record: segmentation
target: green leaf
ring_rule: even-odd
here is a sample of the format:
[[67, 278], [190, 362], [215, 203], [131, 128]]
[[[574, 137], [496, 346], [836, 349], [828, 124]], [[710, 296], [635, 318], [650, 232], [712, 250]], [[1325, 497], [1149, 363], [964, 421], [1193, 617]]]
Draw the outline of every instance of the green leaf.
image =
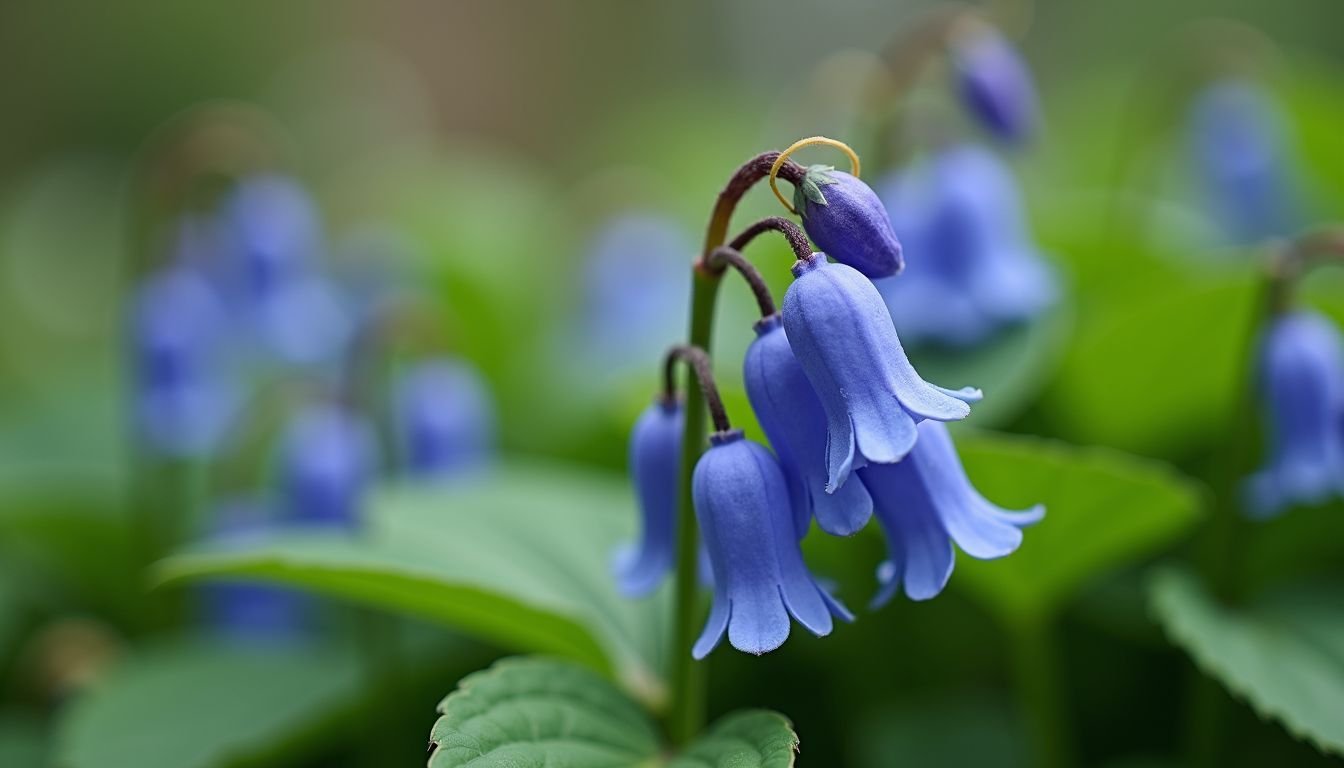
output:
[[1236, 695], [1246, 700], [1261, 716], [1279, 721], [1295, 737], [1308, 741], [1324, 752], [1344, 757], [1344, 650], [1344, 604], [1340, 600], [1344, 584], [1318, 584], [1267, 594], [1243, 608], [1235, 609], [1218, 604], [1188, 572], [1165, 569], [1154, 575], [1149, 588], [1153, 611], [1173, 642], [1190, 654], [1198, 666]]
[[799, 740], [788, 719], [777, 713], [764, 710], [746, 710], [731, 713], [718, 720], [680, 755], [671, 761], [668, 768], [793, 768], [799, 747]]
[[543, 658], [504, 659], [488, 669], [468, 676], [438, 705], [440, 716], [431, 733], [433, 749], [428, 768], [452, 768], [469, 765], [475, 768], [504, 768], [523, 765], [563, 765], [578, 768], [621, 768], [653, 764], [659, 749], [655, 726], [635, 702], [589, 669], [568, 662]]
[[632, 692], [655, 705], [662, 698], [663, 628], [667, 610], [667, 590], [642, 600], [621, 597], [607, 568], [613, 547], [629, 538], [637, 517], [632, 493], [624, 479], [588, 470], [533, 463], [502, 464], [484, 475], [440, 485], [387, 487], [376, 494], [367, 510], [365, 530], [357, 537], [296, 531], [242, 550], [198, 549], [168, 559], [158, 570], [165, 580], [228, 576], [282, 582], [388, 610], [419, 616], [460, 628], [515, 649], [565, 656], [616, 676]]
[[201, 642], [147, 649], [114, 669], [70, 705], [59, 722], [56, 736], [57, 764], [70, 768], [210, 768], [286, 754], [309, 741], [328, 724], [348, 714], [355, 705], [361, 676], [355, 655], [314, 648], [246, 648]]
[[1113, 569], [1153, 556], [1172, 544], [1198, 520], [1203, 497], [1196, 487], [1165, 465], [1106, 449], [1073, 447], [1051, 440], [970, 432], [956, 436], [957, 445], [970, 479], [988, 500], [1013, 510], [1044, 502], [1047, 510], [1043, 521], [1027, 529], [1021, 549], [1004, 559], [989, 561], [960, 557], [952, 582], [982, 600], [1007, 623], [1023, 622], [1046, 617], [1059, 609], [1093, 579]]

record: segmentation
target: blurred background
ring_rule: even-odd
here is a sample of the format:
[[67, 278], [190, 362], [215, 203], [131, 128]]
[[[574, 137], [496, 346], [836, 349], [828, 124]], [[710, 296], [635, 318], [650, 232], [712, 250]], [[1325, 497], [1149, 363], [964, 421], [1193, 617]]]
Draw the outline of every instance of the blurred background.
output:
[[[420, 761], [436, 702], [466, 673], [515, 648], [409, 616], [388, 640], [388, 611], [254, 585], [175, 585], [148, 591], [145, 566], [191, 542], [283, 522], [357, 528], [362, 490], [392, 479], [462, 472], [509, 457], [583, 464], [594, 471], [623, 472], [629, 427], [655, 390], [662, 351], [684, 335], [689, 264], [719, 188], [743, 159], [817, 133], [849, 141], [883, 199], [896, 171], [953, 143], [992, 146], [1019, 188], [1011, 192], [1052, 298], [988, 338], [906, 340], [924, 377], [947, 386], [980, 385], [988, 397], [970, 426], [1112, 449], [1175, 465], [1203, 495], [1218, 482], [1217, 450], [1251, 371], [1244, 356], [1263, 241], [1337, 219], [1344, 210], [1344, 68], [1337, 0], [1004, 4], [1001, 23], [1035, 76], [1043, 119], [1036, 138], [1002, 147], [950, 106], [945, 68], [923, 70], [896, 109], [872, 88], [877, 55], [933, 5], [913, 2], [238, 2], [218, 6], [133, 0], [112, 4], [6, 1], [0, 10], [0, 564], [0, 766], [404, 765]], [[1036, 765], [992, 616], [972, 590], [888, 608], [827, 640], [800, 638], [763, 660], [720, 651], [711, 661], [714, 711], [764, 705], [790, 714], [803, 738], [801, 765]], [[1199, 525], [1194, 515], [1080, 584], [1061, 612], [1057, 637], [1077, 764], [1180, 765], [1186, 655], [1166, 644], [1143, 599], [1142, 567], [1186, 552]], [[1230, 72], [1256, 84], [1293, 210], [1249, 233], [1202, 188], [1200, 95]], [[1344, 532], [1337, 500], [1273, 530], [1253, 559], [1258, 586], [1340, 571]], [[237, 729], [243, 743], [211, 740], [255, 704], [240, 693], [234, 706], [193, 719], [193, 690], [249, 675], [313, 695]], [[748, 290], [726, 282], [716, 345], [729, 411], [755, 435], [738, 370], [755, 310]], [[1326, 765], [1328, 758], [1237, 704], [1238, 765]], [[863, 604], [881, 541], [822, 542], [809, 537], [808, 557]], [[303, 636], [328, 652], [260, 659], [179, 643], [183, 626], [217, 637]], [[1337, 321], [1344, 317], [1344, 281], [1325, 273], [1305, 286], [1305, 299]], [[781, 298], [788, 281], [789, 250], [770, 241], [751, 254]], [[734, 222], [780, 213], [763, 188], [750, 194]], [[134, 676], [135, 690], [88, 703], [117, 674]], [[380, 642], [396, 669], [364, 674]]]

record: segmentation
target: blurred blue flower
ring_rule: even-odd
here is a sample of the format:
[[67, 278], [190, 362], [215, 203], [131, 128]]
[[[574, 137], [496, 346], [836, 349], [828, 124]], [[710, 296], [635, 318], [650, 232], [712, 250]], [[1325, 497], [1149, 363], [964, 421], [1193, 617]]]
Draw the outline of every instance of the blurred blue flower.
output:
[[1265, 467], [1248, 479], [1248, 510], [1256, 517], [1271, 517], [1294, 505], [1320, 503], [1332, 496], [1344, 497], [1344, 340], [1332, 321], [1314, 312], [1299, 311], [1276, 318], [1260, 344], [1259, 377], [1268, 417], [1270, 457]]
[[294, 280], [279, 288], [253, 308], [252, 318], [265, 348], [283, 362], [294, 365], [315, 366], [336, 361], [345, 351], [355, 329], [355, 316], [334, 284], [320, 277], [311, 276]]
[[715, 648], [726, 632], [732, 646], [747, 653], [762, 654], [782, 646], [790, 631], [789, 616], [820, 637], [832, 631], [832, 615], [852, 621], [850, 612], [817, 584], [803, 560], [789, 503], [789, 492], [783, 472], [769, 450], [743, 438], [740, 430], [711, 435], [711, 447], [702, 455], [694, 471], [692, 488], [697, 516], [710, 557], [715, 585], [711, 612], [706, 625], [693, 650], [694, 658], [703, 658]]
[[1029, 320], [1056, 303], [1059, 291], [1056, 277], [1032, 241], [1021, 206], [1019, 191], [1009, 168], [988, 149], [974, 145], [955, 145], [938, 150], [922, 164], [895, 175], [881, 186], [893, 220], [906, 239], [907, 269], [900, 277], [877, 282], [899, 332], [910, 343], [930, 342], [958, 346], [978, 343], [1006, 325]]
[[676, 558], [677, 538], [676, 534], [684, 413], [681, 402], [660, 397], [641, 414], [632, 431], [629, 449], [629, 466], [641, 513], [642, 533], [638, 546], [624, 545], [618, 548], [613, 559], [613, 569], [621, 592], [628, 596], [643, 596], [654, 590], [672, 568]]
[[902, 269], [902, 250], [886, 210], [878, 196], [867, 184], [851, 175], [828, 166], [815, 165], [808, 168], [804, 179], [795, 186], [794, 203], [808, 235], [823, 252], [871, 278], [880, 278], [897, 274]]
[[689, 261], [695, 250], [680, 226], [663, 215], [639, 212], [627, 212], [609, 218], [591, 242], [583, 272], [580, 335], [579, 343], [588, 355], [605, 366], [648, 365], [648, 349], [660, 349], [676, 342], [684, 330], [690, 283]]
[[789, 344], [780, 314], [776, 314], [758, 321], [756, 328], [757, 337], [748, 349], [744, 364], [744, 381], [750, 403], [783, 468], [789, 487], [797, 534], [800, 539], [807, 533], [811, 518], [815, 517], [822, 530], [834, 535], [848, 536], [860, 530], [872, 516], [873, 504], [861, 482], [848, 481], [833, 494], [827, 492], [827, 417], [821, 403]]
[[403, 374], [397, 386], [394, 405], [401, 445], [401, 458], [412, 475], [441, 477], [481, 468], [493, 457], [496, 427], [494, 403], [487, 385], [477, 370], [465, 361], [442, 357], [416, 363]]
[[276, 292], [307, 273], [321, 250], [321, 226], [316, 206], [302, 186], [296, 180], [277, 174], [261, 174], [240, 181], [226, 200], [220, 218], [231, 295], [246, 303], [257, 303], [274, 296]]
[[1225, 79], [1204, 87], [1191, 106], [1187, 139], [1194, 162], [1196, 176], [1209, 213], [1223, 235], [1234, 245], [1248, 245], [1294, 232], [1301, 225], [1300, 202], [1289, 151], [1283, 115], [1268, 93], [1255, 84], [1239, 79]]
[[335, 404], [308, 405], [294, 416], [285, 434], [282, 447], [280, 472], [288, 519], [300, 522], [352, 527], [358, 524], [359, 506], [365, 489], [376, 469], [376, 445], [373, 431], [362, 418]]
[[906, 356], [885, 304], [873, 283], [851, 267], [827, 262], [823, 253], [794, 265], [795, 280], [786, 293], [783, 308], [784, 328], [793, 351], [822, 403], [828, 426], [827, 450], [828, 490], [834, 492], [842, 486], [853, 468], [870, 463], [900, 462], [916, 443], [916, 423], [925, 419], [948, 421], [964, 419], [970, 412], [969, 404], [982, 398], [979, 390], [970, 388], [954, 391], [928, 384], [918, 375]]
[[967, 554], [980, 560], [1006, 556], [1016, 550], [1022, 541], [1021, 527], [1038, 522], [1044, 515], [1044, 507], [1039, 505], [1024, 511], [1007, 511], [989, 502], [969, 483], [945, 424], [926, 420], [919, 425], [919, 439], [909, 457], [895, 464], [871, 465], [858, 471], [875, 502], [877, 518], [887, 537], [889, 558], [878, 570], [880, 589], [873, 601], [874, 607], [888, 602], [902, 584], [909, 599], [927, 600], [941, 593], [953, 570], [953, 542]]
[[219, 343], [225, 320], [223, 311], [209, 284], [193, 270], [176, 265], [146, 279], [133, 299], [130, 334], [132, 350], [136, 420], [140, 436], [150, 448], [165, 455], [176, 457], [201, 457], [217, 445], [232, 418], [236, 398], [219, 360]]
[[966, 107], [985, 129], [1001, 140], [1012, 143], [1019, 143], [1034, 137], [1039, 123], [1039, 103], [1031, 73], [1015, 48], [998, 30], [984, 23], [963, 23], [952, 40], [951, 55], [956, 74], [959, 93]]
[[[202, 602], [206, 623], [216, 632], [231, 639], [246, 642], [270, 642], [294, 640], [305, 630], [312, 603], [305, 595], [296, 591], [252, 582], [212, 581], [202, 587]], [[237, 498], [218, 503], [212, 510], [213, 538], [223, 548], [245, 547], [265, 537], [271, 527], [269, 522], [273, 517], [268, 504], [257, 499]]]

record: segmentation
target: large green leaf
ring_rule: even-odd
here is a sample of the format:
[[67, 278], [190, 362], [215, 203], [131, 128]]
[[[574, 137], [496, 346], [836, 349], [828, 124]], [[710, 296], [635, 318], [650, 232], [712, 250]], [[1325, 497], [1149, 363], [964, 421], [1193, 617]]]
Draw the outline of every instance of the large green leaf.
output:
[[351, 654], [313, 648], [250, 648], [198, 642], [147, 649], [120, 665], [72, 703], [61, 720], [56, 737], [57, 764], [67, 768], [211, 768], [236, 765], [286, 753], [309, 741], [328, 724], [350, 713], [357, 704], [361, 675], [357, 657]]
[[961, 557], [952, 581], [982, 600], [1007, 621], [1025, 621], [1050, 615], [1096, 577], [1112, 569], [1147, 558], [1164, 549], [1196, 523], [1201, 510], [1201, 493], [1167, 466], [1105, 449], [1072, 447], [1056, 441], [970, 432], [957, 437], [958, 447], [971, 481], [992, 502], [1010, 508], [1025, 508], [1037, 502], [1046, 504], [1045, 520], [1027, 530], [1021, 548], [1009, 557], [988, 562]]
[[363, 534], [357, 537], [295, 532], [243, 549], [202, 548], [168, 559], [159, 571], [166, 580], [224, 576], [278, 581], [463, 628], [514, 649], [562, 655], [615, 674], [628, 689], [652, 703], [661, 699], [660, 669], [666, 593], [638, 601], [619, 596], [607, 568], [612, 549], [631, 534], [636, 517], [632, 493], [623, 479], [601, 473], [543, 464], [502, 464], [488, 473], [462, 481], [424, 487], [389, 487], [374, 495]]
[[565, 766], [569, 768], [633, 768], [666, 765], [670, 768], [792, 768], [799, 741], [786, 717], [764, 710], [737, 711], [719, 720], [669, 764], [662, 757], [657, 731], [646, 713], [632, 700], [590, 669], [557, 659], [526, 657], [501, 660], [489, 669], [469, 675], [439, 704], [440, 717], [432, 729], [429, 768], [512, 768], [516, 766]]
[[1252, 706], [1263, 717], [1275, 719], [1297, 737], [1308, 741], [1323, 751], [1344, 757], [1344, 620], [1343, 584], [1318, 584], [1267, 594], [1243, 608], [1230, 608], [1217, 603], [1191, 574], [1177, 570], [1162, 570], [1152, 578], [1150, 593], [1153, 610], [1173, 642], [1189, 652], [1198, 666]]

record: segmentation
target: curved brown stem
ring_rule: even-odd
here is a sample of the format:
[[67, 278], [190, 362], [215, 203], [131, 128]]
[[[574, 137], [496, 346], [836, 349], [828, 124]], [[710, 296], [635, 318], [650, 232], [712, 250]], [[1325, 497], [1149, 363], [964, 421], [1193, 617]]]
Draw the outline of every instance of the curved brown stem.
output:
[[669, 349], [665, 356], [663, 364], [664, 398], [675, 398], [675, 370], [677, 362], [684, 362], [692, 371], [703, 395], [716, 432], [723, 432], [732, 429], [713, 376], [711, 361], [707, 353], [699, 347], [688, 345], [678, 345]]
[[776, 309], [773, 297], [760, 272], [737, 250], [729, 246], [721, 246], [713, 250], [707, 260], [708, 268], [722, 270], [731, 266], [743, 277], [750, 287], [755, 297], [762, 317], [767, 317], [775, 313]]
[[805, 260], [812, 255], [811, 244], [805, 232], [797, 224], [783, 217], [768, 217], [753, 224], [733, 238], [728, 246], [737, 250], [744, 250], [747, 245], [759, 235], [771, 231], [780, 232], [787, 240], [797, 260]]

